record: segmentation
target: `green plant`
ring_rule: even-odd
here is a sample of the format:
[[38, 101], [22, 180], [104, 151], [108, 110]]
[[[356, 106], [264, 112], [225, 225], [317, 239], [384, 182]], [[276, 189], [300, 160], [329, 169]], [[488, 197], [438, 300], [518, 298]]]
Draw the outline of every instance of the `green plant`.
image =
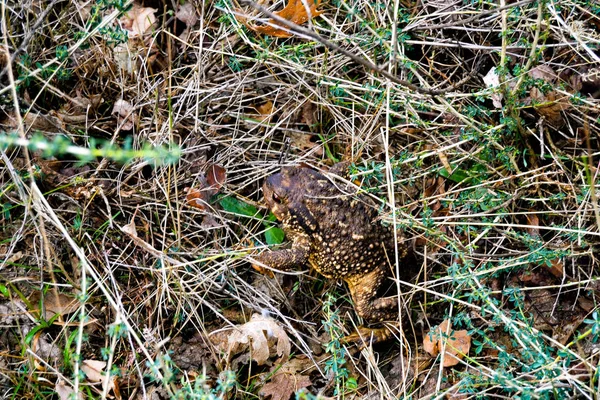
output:
[[325, 363], [325, 371], [333, 377], [335, 382], [335, 388], [334, 395], [343, 395], [356, 389], [356, 379], [349, 376], [348, 370], [345, 366], [346, 362], [346, 349], [342, 346], [341, 341], [343, 334], [340, 327], [340, 321], [338, 311], [335, 306], [336, 299], [333, 294], [328, 293], [323, 304], [323, 311], [325, 318], [322, 322], [324, 328], [330, 337], [330, 341], [326, 344], [325, 351], [331, 356]]

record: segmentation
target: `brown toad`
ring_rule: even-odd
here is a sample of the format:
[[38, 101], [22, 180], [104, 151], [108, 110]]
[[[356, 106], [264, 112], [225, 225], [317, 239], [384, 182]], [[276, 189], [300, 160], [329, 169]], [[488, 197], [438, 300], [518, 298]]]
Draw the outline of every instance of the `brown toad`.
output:
[[[321, 173], [306, 167], [284, 167], [282, 171], [268, 177], [262, 188], [266, 202], [273, 213], [282, 224], [287, 237], [292, 243], [292, 248], [262, 253], [256, 259], [269, 267], [280, 270], [288, 270], [305, 265], [307, 260], [312, 267], [327, 278], [341, 278], [347, 283], [358, 315], [371, 323], [398, 318], [397, 298], [377, 298], [377, 291], [389, 274], [390, 270], [388, 259], [394, 260], [394, 236], [391, 229], [383, 226], [377, 219], [377, 210], [367, 204], [364, 199], [340, 181], [332, 181]], [[402, 254], [405, 249], [399, 245]]]

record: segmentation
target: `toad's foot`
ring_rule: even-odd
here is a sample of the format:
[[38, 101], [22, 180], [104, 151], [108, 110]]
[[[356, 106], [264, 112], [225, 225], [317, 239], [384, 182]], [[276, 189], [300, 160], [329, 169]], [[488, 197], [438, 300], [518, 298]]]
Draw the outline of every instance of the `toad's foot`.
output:
[[359, 326], [356, 331], [356, 332], [346, 336], [341, 339], [343, 343], [350, 344], [357, 344], [360, 348], [364, 348], [368, 346], [373, 344], [380, 343], [390, 340], [393, 336], [392, 332], [389, 328], [385, 327], [377, 328], [370, 328], [363, 326]]

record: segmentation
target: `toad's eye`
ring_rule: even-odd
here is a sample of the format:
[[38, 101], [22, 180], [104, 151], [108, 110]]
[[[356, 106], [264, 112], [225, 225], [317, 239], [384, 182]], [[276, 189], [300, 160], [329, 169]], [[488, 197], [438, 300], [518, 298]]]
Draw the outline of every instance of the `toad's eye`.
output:
[[281, 204], [282, 200], [274, 191], [272, 197], [274, 202], [278, 204]]

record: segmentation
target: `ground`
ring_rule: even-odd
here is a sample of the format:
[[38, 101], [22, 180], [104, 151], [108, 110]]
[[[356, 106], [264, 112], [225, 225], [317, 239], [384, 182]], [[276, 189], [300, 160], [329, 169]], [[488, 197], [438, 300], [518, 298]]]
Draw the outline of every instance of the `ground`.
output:
[[[600, 220], [597, 179], [600, 154], [600, 9], [594, 1], [401, 1], [389, 2], [292, 0], [273, 2], [126, 0], [60, 1], [32, 0], [1, 3], [0, 100], [0, 393], [7, 398], [57, 399], [80, 398], [317, 398], [468, 398], [472, 397], [563, 398], [598, 396], [599, 280], [597, 251]], [[398, 296], [400, 323], [388, 322], [393, 338], [377, 345], [346, 343], [343, 339], [363, 323], [345, 286], [308, 268], [264, 275], [251, 268], [258, 254], [290, 246], [274, 216], [267, 209], [261, 188], [266, 178], [284, 165], [303, 165], [325, 172], [341, 160], [350, 163], [348, 183], [376, 209], [377, 222], [405, 239], [407, 258], [396, 257], [401, 248], [388, 248], [389, 278], [378, 296]]]

